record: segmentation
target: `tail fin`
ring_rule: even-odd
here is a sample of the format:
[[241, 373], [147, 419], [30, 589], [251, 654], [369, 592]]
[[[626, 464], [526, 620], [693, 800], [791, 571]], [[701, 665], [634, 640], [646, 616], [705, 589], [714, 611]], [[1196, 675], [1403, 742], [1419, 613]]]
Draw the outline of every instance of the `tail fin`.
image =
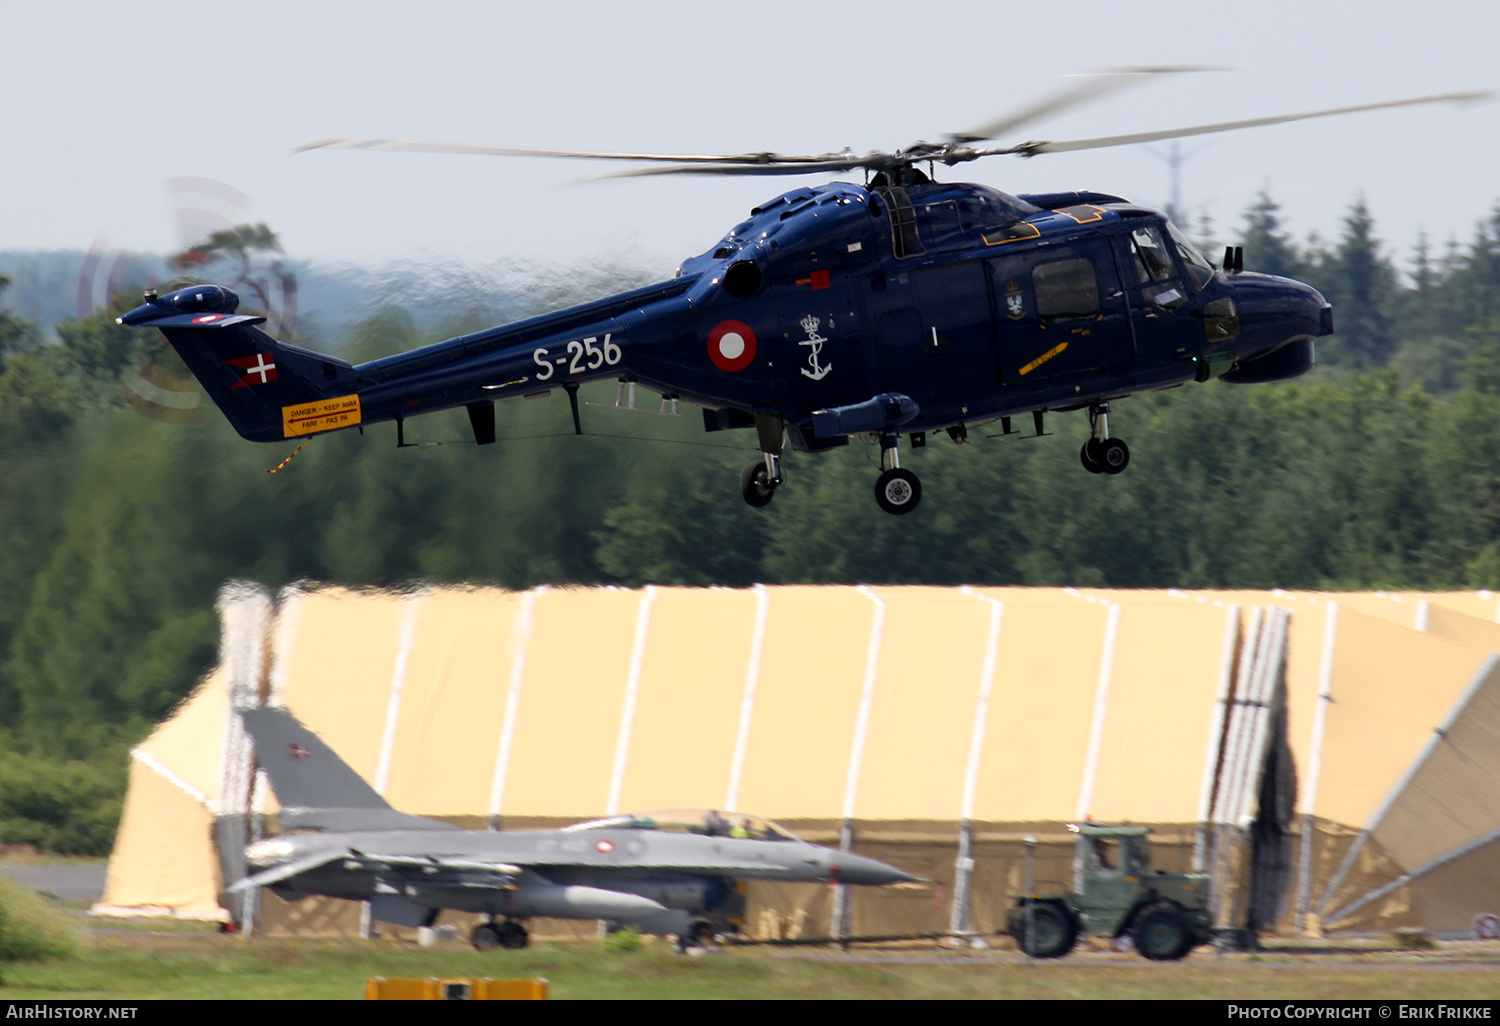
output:
[[354, 370], [349, 363], [278, 341], [256, 327], [265, 318], [235, 313], [239, 301], [234, 292], [221, 286], [205, 285], [183, 288], [162, 297], [146, 294], [146, 302], [118, 319], [122, 325], [159, 328], [239, 434], [249, 440], [267, 442], [360, 424], [360, 412]]
[[343, 831], [399, 829], [450, 829], [450, 825], [423, 817], [399, 813], [314, 733], [283, 708], [267, 707], [240, 711], [245, 728], [254, 741], [259, 765], [266, 773], [282, 807], [281, 829], [299, 828]]

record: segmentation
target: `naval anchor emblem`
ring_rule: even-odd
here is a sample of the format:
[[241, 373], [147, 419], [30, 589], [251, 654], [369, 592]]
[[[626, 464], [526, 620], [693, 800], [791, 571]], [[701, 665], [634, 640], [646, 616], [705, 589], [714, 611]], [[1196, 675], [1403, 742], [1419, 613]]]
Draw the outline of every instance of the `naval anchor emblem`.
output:
[[820, 319], [811, 315], [803, 317], [800, 323], [808, 337], [798, 345], [808, 346], [811, 351], [808, 360], [810, 368], [802, 368], [800, 373], [813, 380], [820, 380], [832, 370], [832, 364], [820, 365], [819, 359], [822, 348], [827, 339], [818, 334]]

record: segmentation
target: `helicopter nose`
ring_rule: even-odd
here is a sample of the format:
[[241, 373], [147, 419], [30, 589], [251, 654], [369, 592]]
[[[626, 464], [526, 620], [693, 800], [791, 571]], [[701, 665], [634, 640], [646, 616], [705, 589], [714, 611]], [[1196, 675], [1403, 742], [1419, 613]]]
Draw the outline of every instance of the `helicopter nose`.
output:
[[830, 879], [838, 883], [877, 886], [895, 883], [917, 881], [919, 878], [880, 861], [846, 852], [838, 852], [829, 866]]
[[1246, 272], [1234, 276], [1235, 297], [1240, 317], [1240, 335], [1234, 347], [1243, 361], [1270, 352], [1294, 340], [1308, 340], [1333, 333], [1332, 308], [1314, 287], [1290, 279]]

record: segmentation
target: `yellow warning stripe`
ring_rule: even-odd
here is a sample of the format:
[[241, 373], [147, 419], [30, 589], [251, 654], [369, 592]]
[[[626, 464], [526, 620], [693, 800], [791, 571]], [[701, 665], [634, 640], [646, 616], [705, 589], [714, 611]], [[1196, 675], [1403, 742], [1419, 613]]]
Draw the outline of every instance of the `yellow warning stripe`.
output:
[[1068, 345], [1068, 342], [1063, 342], [1043, 354], [1020, 369], [1019, 374], [1024, 375], [1030, 372], [1056, 356], [1066, 349]]

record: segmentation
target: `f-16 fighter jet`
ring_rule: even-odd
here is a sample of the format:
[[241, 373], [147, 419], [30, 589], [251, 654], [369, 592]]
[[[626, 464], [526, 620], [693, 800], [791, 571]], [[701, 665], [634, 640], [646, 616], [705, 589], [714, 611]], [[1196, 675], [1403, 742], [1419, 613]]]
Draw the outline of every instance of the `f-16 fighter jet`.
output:
[[880, 861], [803, 842], [768, 819], [716, 810], [672, 810], [608, 817], [552, 831], [470, 831], [429, 818], [398, 812], [313, 733], [284, 709], [268, 707], [240, 713], [282, 809], [278, 823], [283, 834], [249, 844], [245, 853], [251, 874], [229, 886], [232, 893], [263, 885], [289, 901], [315, 894], [369, 902], [373, 919], [406, 926], [431, 926], [443, 908], [481, 914], [485, 919], [470, 935], [476, 949], [521, 948], [529, 943], [525, 920], [534, 916], [604, 920], [645, 933], [677, 936], [680, 949], [699, 945], [724, 925], [742, 899], [740, 881], [762, 879], [879, 886], [918, 879]]

